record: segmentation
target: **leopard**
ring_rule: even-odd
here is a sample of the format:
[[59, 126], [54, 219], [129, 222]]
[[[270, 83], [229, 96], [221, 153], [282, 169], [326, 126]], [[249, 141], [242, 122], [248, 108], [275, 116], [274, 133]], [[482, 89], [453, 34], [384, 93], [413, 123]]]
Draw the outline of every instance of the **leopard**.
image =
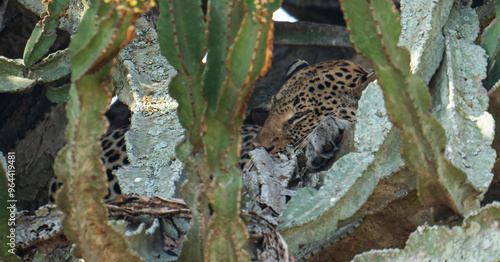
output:
[[[299, 59], [290, 65], [285, 74], [284, 84], [276, 94], [272, 96], [270, 101], [252, 110], [247, 115], [240, 131], [240, 156], [239, 163], [242, 170], [251, 163], [249, 152], [258, 147], [264, 147], [273, 157], [286, 152], [287, 145], [292, 145], [297, 149], [305, 149], [307, 160], [306, 167], [313, 172], [323, 169], [330, 164], [337, 149], [343, 132], [356, 118], [357, 105], [362, 92], [375, 77], [374, 72], [347, 60], [328, 61], [310, 65], [304, 60]], [[108, 191], [105, 201], [111, 201], [117, 198], [121, 193], [118, 179], [113, 172], [120, 167], [130, 164], [126, 152], [125, 133], [130, 129], [126, 126], [108, 132], [100, 140], [102, 151], [99, 156], [105, 168], [106, 172]], [[55, 177], [50, 184], [49, 203], [55, 203], [55, 196], [61, 184]], [[264, 120], [251, 120], [253, 115], [260, 115]]]
[[[129, 128], [128, 126], [123, 126], [109, 131], [99, 139], [102, 151], [99, 155], [99, 157], [103, 164], [106, 174], [108, 192], [104, 199], [107, 202], [112, 201], [122, 194], [118, 178], [114, 175], [114, 171], [118, 169], [119, 167], [129, 165], [129, 162], [126, 151], [125, 134]], [[54, 177], [50, 183], [48, 201], [51, 205], [55, 203], [55, 197], [58, 191], [61, 187], [62, 183], [58, 181], [57, 177]]]
[[286, 154], [288, 145], [292, 145], [294, 150], [300, 149], [304, 151], [307, 159], [306, 168], [311, 171], [317, 171], [322, 170], [331, 165], [345, 129], [349, 127], [352, 122], [356, 121], [356, 112], [361, 95], [367, 85], [375, 79], [375, 72], [347, 60], [324, 61], [310, 66], [307, 61], [299, 59], [290, 65], [286, 72], [284, 84], [267, 105], [259, 108], [261, 110], [268, 110], [267, 118], [262, 127], [254, 124], [243, 125], [241, 131], [240, 167], [243, 168], [249, 164], [250, 160], [249, 152], [258, 147], [264, 147], [271, 155]]

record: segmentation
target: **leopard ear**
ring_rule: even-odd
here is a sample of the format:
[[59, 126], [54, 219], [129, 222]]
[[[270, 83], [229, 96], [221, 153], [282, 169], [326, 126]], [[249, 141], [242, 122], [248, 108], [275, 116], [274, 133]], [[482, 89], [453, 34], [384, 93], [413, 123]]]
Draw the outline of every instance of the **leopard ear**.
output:
[[365, 87], [371, 82], [375, 80], [377, 76], [376, 75], [375, 71], [370, 71], [366, 73], [366, 74], [359, 78], [358, 83], [358, 85], [364, 85]]
[[292, 63], [288, 68], [286, 72], [285, 79], [285, 81], [289, 80], [293, 75], [302, 69], [308, 67], [309, 65], [307, 61], [299, 59], [298, 59]]

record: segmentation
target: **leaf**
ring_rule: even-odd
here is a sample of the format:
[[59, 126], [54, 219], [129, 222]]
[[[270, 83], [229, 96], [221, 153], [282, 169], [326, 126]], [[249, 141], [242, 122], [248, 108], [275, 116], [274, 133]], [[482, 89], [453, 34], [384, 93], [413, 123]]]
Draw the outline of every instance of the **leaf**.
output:
[[51, 101], [55, 103], [59, 103], [66, 102], [69, 100], [69, 96], [70, 84], [64, 84], [64, 85], [57, 87], [47, 87], [46, 94], [47, 98]]
[[71, 66], [69, 54], [69, 49], [63, 49], [50, 54], [44, 59], [38, 63], [33, 66], [29, 71], [29, 76], [39, 82], [43, 82], [45, 83], [49, 82], [53, 82], [61, 79], [70, 75], [71, 71]]
[[[139, 16], [140, 11], [147, 11], [150, 5], [149, 1], [136, 2], [137, 6], [132, 7], [128, 6], [123, 6], [118, 3], [112, 2], [108, 4], [95, 2], [86, 12], [80, 25], [77, 33], [74, 37], [70, 49], [72, 68], [71, 78], [73, 82], [78, 80], [84, 74], [96, 72], [113, 60], [121, 49], [132, 41], [135, 33], [133, 25]], [[100, 15], [97, 19], [95, 15]], [[120, 12], [116, 11], [120, 8]]]
[[57, 36], [56, 34], [56, 30], [59, 23], [55, 17], [45, 17], [44, 19], [38, 22], [32, 32], [32, 34], [27, 43], [24, 51], [23, 58], [25, 66], [29, 68], [47, 54], [48, 51], [55, 41]]
[[59, 19], [65, 16], [69, 5], [68, 0], [52, 0], [44, 3], [48, 12], [36, 25], [25, 47], [23, 58], [25, 66], [29, 68], [34, 64], [44, 57], [57, 38], [56, 30], [59, 25]]
[[67, 9], [68, 4], [69, 6], [68, 0], [50, 0], [52, 1], [44, 2], [44, 4], [45, 4], [50, 16], [57, 16], [61, 14], [65, 13], [65, 9]]
[[20, 59], [10, 59], [0, 56], [0, 92], [22, 92], [27, 90], [34, 86], [35, 80], [25, 77], [27, 71], [25, 67]]

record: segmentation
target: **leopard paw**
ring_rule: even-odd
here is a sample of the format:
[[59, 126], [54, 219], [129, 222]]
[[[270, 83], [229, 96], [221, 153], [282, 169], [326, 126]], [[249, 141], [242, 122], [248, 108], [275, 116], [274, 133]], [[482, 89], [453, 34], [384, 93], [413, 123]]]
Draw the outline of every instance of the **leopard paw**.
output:
[[321, 171], [329, 168], [332, 163], [339, 148], [343, 133], [346, 129], [350, 126], [351, 122], [347, 120], [335, 117], [334, 115], [328, 115], [323, 119], [311, 134], [308, 139], [307, 145], [305, 150], [305, 154], [307, 159], [306, 165], [308, 170], [313, 171]]

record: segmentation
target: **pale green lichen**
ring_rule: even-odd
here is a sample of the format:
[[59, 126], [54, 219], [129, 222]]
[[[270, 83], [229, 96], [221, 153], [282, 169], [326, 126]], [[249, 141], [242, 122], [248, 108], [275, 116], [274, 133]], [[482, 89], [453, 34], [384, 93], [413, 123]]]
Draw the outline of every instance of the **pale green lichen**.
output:
[[442, 29], [445, 24], [454, 1], [450, 0], [439, 1], [433, 0], [416, 1], [406, 0], [401, 0], [401, 20], [402, 30], [399, 45], [407, 48], [411, 55], [411, 61], [410, 65], [413, 73], [418, 75], [423, 79], [425, 83], [428, 83], [438, 67], [443, 56], [444, 46], [444, 39]]
[[183, 139], [183, 130], [178, 121], [176, 113], [177, 102], [168, 95], [168, 84], [176, 72], [160, 53], [157, 40], [156, 32], [145, 19], [141, 18], [136, 22], [137, 32], [136, 39], [119, 54], [118, 69], [114, 77], [115, 85], [119, 93], [120, 100], [127, 104], [132, 112], [131, 127], [126, 136], [128, 155], [131, 165], [120, 169], [116, 172], [123, 192], [128, 193], [132, 192], [149, 196], [155, 195], [168, 198], [173, 196], [176, 189], [175, 182], [179, 180], [182, 169], [182, 162], [176, 159], [175, 152], [175, 146]]
[[393, 126], [388, 117], [384, 102], [383, 93], [381, 89], [376, 82], [372, 82], [366, 89], [362, 97], [359, 102], [359, 106], [357, 120], [355, 136], [354, 140], [356, 148], [358, 152], [376, 152]]
[[[83, 16], [85, 10], [84, 5], [81, 0], [69, 0], [69, 4], [66, 12], [67, 16], [64, 16], [60, 18], [59, 28], [64, 30], [68, 32], [72, 35], [76, 33], [79, 24]], [[44, 5], [43, 1], [21, 0], [16, 0], [27, 9], [37, 15], [41, 17], [44, 12], [46, 12], [46, 8]]]
[[436, 93], [433, 99], [433, 112], [446, 130], [447, 143], [445, 156], [456, 166], [464, 170], [475, 187], [485, 192], [493, 176], [491, 172], [497, 154], [491, 147], [494, 136], [494, 121], [491, 115], [487, 112], [489, 99], [486, 90], [480, 81], [486, 77], [486, 60], [485, 51], [474, 43], [479, 31], [479, 23], [475, 11], [471, 8], [460, 10], [454, 8], [450, 14], [450, 18], [444, 29], [445, 35], [445, 53], [444, 62], [436, 77]]
[[124, 220], [113, 220], [109, 222], [115, 229], [125, 236], [130, 246], [130, 248], [142, 258], [150, 262], [177, 261], [177, 256], [171, 255], [163, 250], [163, 243], [154, 244], [160, 239], [163, 239], [161, 227], [161, 218], [151, 218], [151, 221], [146, 222], [142, 222], [133, 230], [131, 230], [131, 224]]
[[60, 23], [59, 27], [73, 35], [75, 34], [78, 28], [78, 26], [85, 12], [85, 8], [81, 0], [69, 0], [69, 4], [66, 14], [67, 12], [68, 17], [63, 17], [60, 19]]
[[474, 214], [465, 219], [462, 226], [456, 226], [452, 228], [445, 226], [421, 226], [414, 232], [410, 236], [404, 249], [373, 250], [356, 256], [353, 261], [359, 262], [364, 261], [406, 261], [497, 261], [500, 257], [500, 224], [500, 203], [496, 202], [483, 208]]

